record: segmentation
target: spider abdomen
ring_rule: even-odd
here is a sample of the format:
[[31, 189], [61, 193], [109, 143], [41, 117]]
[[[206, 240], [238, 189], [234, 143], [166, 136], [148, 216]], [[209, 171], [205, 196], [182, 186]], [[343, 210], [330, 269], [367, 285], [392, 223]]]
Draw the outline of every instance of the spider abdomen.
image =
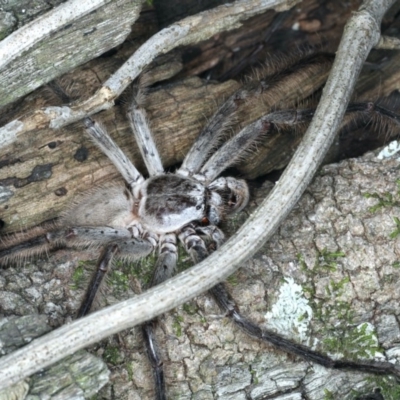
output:
[[125, 227], [131, 225], [133, 221], [137, 218], [133, 213], [135, 201], [130, 191], [125, 186], [115, 184], [98, 188], [87, 193], [77, 199], [68, 211], [63, 214], [61, 225], [68, 226], [104, 226]]

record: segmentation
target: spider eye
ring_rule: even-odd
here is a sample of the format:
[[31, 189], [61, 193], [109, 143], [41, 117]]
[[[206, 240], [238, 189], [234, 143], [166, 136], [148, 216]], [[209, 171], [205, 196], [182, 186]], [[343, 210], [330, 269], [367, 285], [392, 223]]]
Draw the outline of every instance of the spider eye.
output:
[[210, 222], [208, 218], [207, 217], [203, 217], [201, 220], [201, 224], [202, 226], [206, 226], [210, 224]]
[[237, 197], [236, 195], [232, 193], [228, 201], [228, 206], [231, 208], [235, 208], [237, 204]]

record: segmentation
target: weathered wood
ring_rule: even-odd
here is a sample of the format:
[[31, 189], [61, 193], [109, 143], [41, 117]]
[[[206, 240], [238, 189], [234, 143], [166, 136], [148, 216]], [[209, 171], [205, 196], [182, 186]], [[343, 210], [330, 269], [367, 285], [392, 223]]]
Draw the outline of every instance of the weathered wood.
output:
[[[119, 173], [87, 137], [83, 128], [79, 123], [58, 131], [46, 130], [16, 143], [7, 152], [8, 158], [3, 157], [0, 181], [3, 202], [1, 215], [6, 224], [6, 231], [15, 230], [23, 226], [27, 227], [58, 216], [62, 210], [66, 208], [76, 194], [86, 190], [93, 186], [120, 179]], [[180, 84], [166, 87], [149, 94], [148, 98], [149, 104], [148, 113], [165, 167], [173, 165], [181, 160], [204, 123], [206, 116], [210, 116], [216, 104], [216, 99], [233, 92], [238, 86], [233, 80], [223, 84], [205, 84], [197, 78], [190, 78]], [[125, 114], [121, 108], [114, 107], [98, 116], [118, 143], [139, 169], [143, 171], [143, 165]], [[94, 71], [88, 70], [90, 76]]]
[[[0, 182], [1, 198], [1, 219], [6, 222], [5, 233], [36, 225], [41, 222], [54, 218], [67, 207], [75, 195], [90, 188], [119, 178], [117, 171], [110, 163], [88, 139], [84, 130], [79, 123], [59, 131], [45, 130], [25, 137], [7, 148], [1, 158]], [[210, 117], [220, 103], [240, 86], [235, 80], [224, 83], [207, 83], [197, 78], [189, 78], [182, 81], [150, 91], [147, 100], [147, 111], [165, 167], [171, 166], [181, 161], [206, 120]], [[238, 167], [243, 175], [254, 178], [275, 169], [284, 167], [292, 154], [301, 136], [283, 133], [267, 139], [258, 149], [257, 154], [250, 157]], [[100, 114], [97, 118], [104, 122], [111, 134], [136, 165], [143, 171], [143, 164], [128, 126], [124, 106], [119, 106]], [[379, 71], [375, 72], [375, 80], [370, 73], [360, 83], [358, 91], [359, 96], [366, 92], [363, 97], [376, 99], [377, 90], [381, 95], [390, 93], [398, 84], [398, 72], [396, 66], [400, 57], [395, 57]], [[74, 81], [78, 92], [83, 92], [82, 86], [94, 91], [99, 82], [97, 77], [107, 75], [108, 68], [93, 63], [72, 76], [79, 76], [79, 81]], [[244, 115], [246, 124], [266, 112], [268, 104], [249, 104], [252, 112]], [[294, 90], [286, 93], [282, 91], [281, 95], [289, 106], [288, 98], [297, 99], [298, 93]], [[35, 101], [36, 106], [50, 95], [42, 90]], [[53, 95], [49, 99], [54, 105], [57, 100]], [[22, 109], [33, 106], [28, 102]], [[392, 74], [385, 74], [386, 68]], [[383, 78], [378, 82], [376, 76]]]
[[[0, 157], [0, 218], [6, 223], [3, 232], [10, 232], [33, 226], [57, 216], [71, 201], [76, 193], [118, 178], [118, 174], [108, 161], [90, 142], [79, 123], [58, 131], [44, 130], [21, 136], [15, 143], [5, 148]], [[243, 48], [249, 47], [248, 36], [257, 43], [266, 23], [258, 15], [243, 28], [211, 39], [196, 46], [194, 51], [199, 57], [187, 58], [188, 48], [182, 52], [184, 70], [172, 83], [159, 85], [149, 93], [146, 108], [166, 167], [180, 162], [207, 119], [221, 102], [241, 85], [231, 80], [222, 84], [184, 77], [204, 70], [209, 64], [204, 55], [211, 59], [221, 60], [220, 53], [229, 46], [229, 54], [234, 55], [233, 49], [236, 42]], [[89, 97], [105, 81], [138, 46], [138, 42], [129, 40], [113, 58], [101, 58], [73, 71], [61, 80], [69, 89], [74, 99]], [[257, 148], [257, 154], [252, 155], [238, 168], [242, 176], [253, 178], [285, 166], [301, 136], [283, 134], [270, 138]], [[369, 72], [362, 79], [356, 97], [376, 98], [388, 94], [398, 87], [398, 62], [395, 55], [373, 72]], [[313, 93], [315, 83], [311, 77], [308, 90], [305, 80], [272, 95], [272, 101], [264, 99], [260, 104], [254, 102], [241, 113], [242, 120], [236, 129], [271, 109], [271, 103], [284, 107], [294, 106], [295, 101]], [[124, 103], [95, 117], [105, 122], [111, 134], [141, 170], [143, 165], [126, 122]], [[291, 32], [317, 41], [309, 24], [317, 18], [319, 10], [315, 1], [303, 2], [300, 14], [295, 9], [278, 35], [281, 39]], [[0, 116], [2, 124], [18, 115], [25, 114], [30, 110], [45, 106], [62, 104], [49, 90], [41, 89], [25, 99], [14, 112]], [[340, 35], [342, 21], [352, 9], [333, 6], [331, 13], [322, 14], [320, 27], [331, 40], [327, 41], [332, 47]], [[176, 73], [180, 68], [179, 56], [175, 53], [168, 58], [157, 60], [158, 70], [168, 69], [170, 73]], [[151, 16], [147, 20], [139, 19], [139, 27], [133, 37], [137, 37], [145, 31], [148, 36]], [[290, 27], [297, 22], [300, 30], [294, 32]], [[221, 70], [228, 70], [234, 60], [229, 61]], [[271, 21], [270, 12], [264, 20]], [[301, 85], [302, 94], [297, 93]], [[317, 74], [322, 83], [322, 75]], [[129, 96], [125, 96], [125, 101], [129, 101]]]
[[[99, 2], [99, 7], [93, 9], [88, 13], [77, 16], [75, 20], [68, 21], [58, 27], [56, 31], [51, 31], [45, 35], [31, 47], [27, 49], [24, 43], [25, 38], [20, 40], [21, 47], [9, 63], [0, 69], [0, 106], [5, 105], [15, 100], [77, 66], [82, 64], [96, 57], [122, 43], [131, 31], [131, 27], [139, 15], [143, 0], [116, 0], [118, 1]], [[0, 49], [12, 46], [18, 46], [18, 42], [11, 42], [14, 37], [18, 38], [19, 32], [15, 32], [0, 43]], [[26, 29], [28, 36], [30, 24], [22, 29]], [[59, 7], [67, 7], [68, 2]], [[54, 9], [50, 12], [55, 13], [59, 9]], [[44, 19], [48, 14], [39, 17]]]

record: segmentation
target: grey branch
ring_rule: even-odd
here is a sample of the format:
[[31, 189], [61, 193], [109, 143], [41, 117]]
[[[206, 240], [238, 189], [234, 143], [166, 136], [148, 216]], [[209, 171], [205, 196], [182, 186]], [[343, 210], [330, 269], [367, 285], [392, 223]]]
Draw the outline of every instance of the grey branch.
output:
[[382, 35], [380, 39], [378, 44], [374, 47], [378, 49], [398, 50], [400, 49], [400, 40], [399, 38]]

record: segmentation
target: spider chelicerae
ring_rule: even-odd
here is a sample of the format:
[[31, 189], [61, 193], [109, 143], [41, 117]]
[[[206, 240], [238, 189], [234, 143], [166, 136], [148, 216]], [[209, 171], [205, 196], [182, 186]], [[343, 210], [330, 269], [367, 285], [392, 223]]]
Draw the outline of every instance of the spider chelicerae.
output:
[[[141, 105], [144, 97], [141, 89], [129, 109], [128, 116], [149, 175], [147, 179], [138, 171], [99, 123], [87, 117], [84, 122], [88, 134], [114, 164], [126, 182], [126, 186], [116, 184], [100, 188], [85, 195], [63, 214], [59, 222], [49, 228], [38, 228], [30, 233], [5, 240], [0, 246], [0, 260], [2, 264], [61, 247], [82, 247], [92, 246], [102, 248], [96, 269], [77, 316], [86, 315], [91, 309], [105, 276], [111, 267], [113, 259], [139, 259], [157, 250], [158, 257], [149, 286], [154, 286], [168, 279], [175, 271], [177, 260], [177, 241], [181, 243], [194, 262], [200, 261], [224, 242], [224, 235], [218, 225], [230, 214], [239, 212], [248, 203], [249, 191], [245, 181], [231, 177], [220, 176], [222, 172], [250, 153], [261, 139], [283, 125], [296, 125], [309, 121], [313, 114], [313, 109], [273, 111], [245, 127], [234, 137], [228, 138], [229, 121], [243, 102], [251, 102], [254, 94], [260, 90], [260, 86], [249, 84], [233, 94], [218, 110], [199, 135], [183, 162], [175, 173], [165, 173], [163, 166], [146, 120], [145, 112]], [[260, 327], [241, 315], [237, 306], [223, 284], [217, 284], [210, 292], [222, 310], [247, 334], [259, 340], [270, 342], [285, 351], [331, 368], [347, 368], [370, 372], [400, 375], [397, 367], [390, 363], [370, 361], [351, 361], [335, 360]], [[155, 332], [155, 320], [142, 326], [143, 335], [150, 361], [154, 370], [157, 399], [167, 398], [162, 360], [157, 347]], [[391, 119], [396, 119], [397, 115], [373, 103], [359, 103], [349, 106], [348, 112], [363, 115], [371, 115], [374, 111]], [[261, 88], [280, 84], [276, 76], [271, 83], [263, 82]]]

